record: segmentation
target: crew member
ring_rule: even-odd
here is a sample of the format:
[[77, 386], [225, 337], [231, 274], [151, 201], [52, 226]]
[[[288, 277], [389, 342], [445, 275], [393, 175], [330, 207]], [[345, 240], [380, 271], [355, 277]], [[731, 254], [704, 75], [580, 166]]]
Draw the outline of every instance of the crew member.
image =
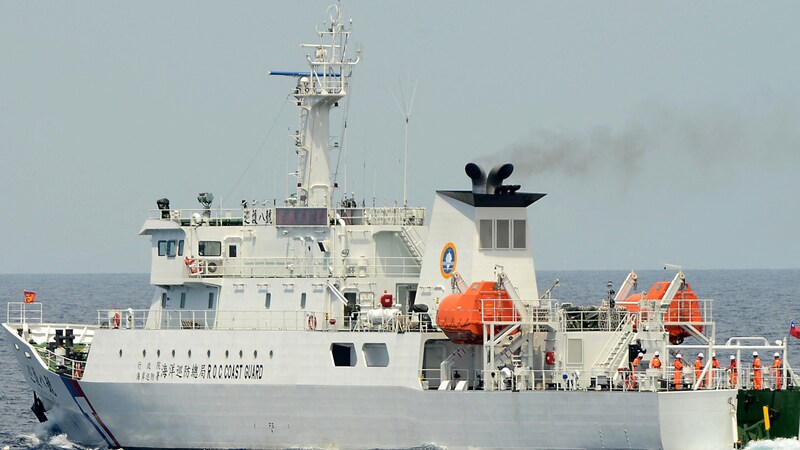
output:
[[710, 375], [708, 379], [707, 386], [713, 386], [715, 382], [715, 377], [719, 372], [720, 364], [716, 357], [716, 353], [712, 353], [711, 370], [712, 368]]
[[659, 353], [660, 352], [656, 351], [653, 358], [650, 363], [650, 368], [657, 369], [661, 369], [661, 363], [659, 357]]
[[753, 370], [754, 390], [762, 390], [762, 365], [757, 351], [753, 351]]
[[641, 362], [643, 357], [643, 353], [639, 352], [636, 358], [632, 362], [632, 369], [631, 374], [628, 385], [629, 388], [634, 389], [637, 387], [636, 378], [636, 372], [638, 367]]
[[729, 380], [730, 388], [735, 388], [737, 383], [737, 363], [735, 355], [730, 355], [730, 363], [728, 367], [729, 375]]
[[682, 356], [679, 352], [675, 358], [674, 365], [673, 363], [674, 369], [674, 382], [676, 390], [682, 390], [682, 371], [683, 369]]
[[782, 385], [782, 373], [781, 369], [782, 363], [779, 353], [775, 351], [774, 356], [774, 361], [772, 366], [773, 370], [773, 375], [775, 379], [775, 385], [777, 390], [780, 390]]
[[700, 378], [703, 370], [704, 365], [703, 360], [704, 356], [702, 352], [700, 353], [699, 353], [696, 359], [694, 364], [695, 374], [695, 382], [699, 381]]

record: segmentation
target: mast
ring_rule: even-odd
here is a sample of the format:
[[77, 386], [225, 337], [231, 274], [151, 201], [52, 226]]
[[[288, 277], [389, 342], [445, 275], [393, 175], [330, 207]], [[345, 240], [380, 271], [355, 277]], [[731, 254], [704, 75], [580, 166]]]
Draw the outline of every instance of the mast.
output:
[[295, 144], [298, 161], [297, 169], [294, 173], [297, 179], [296, 192], [287, 199], [288, 204], [295, 206], [322, 207], [332, 207], [332, 184], [330, 164], [330, 110], [347, 95], [348, 79], [352, 73], [352, 67], [359, 62], [360, 55], [353, 59], [347, 56], [347, 46], [352, 27], [352, 19], [346, 28], [342, 22], [339, 5], [331, 5], [327, 10], [330, 22], [323, 22], [322, 30], [316, 29], [320, 42], [316, 44], [301, 44], [301, 47], [314, 49], [313, 55], [306, 55], [310, 70], [306, 72], [270, 72], [271, 75], [293, 76], [297, 78], [297, 84], [293, 94], [299, 109], [300, 129], [295, 135]]

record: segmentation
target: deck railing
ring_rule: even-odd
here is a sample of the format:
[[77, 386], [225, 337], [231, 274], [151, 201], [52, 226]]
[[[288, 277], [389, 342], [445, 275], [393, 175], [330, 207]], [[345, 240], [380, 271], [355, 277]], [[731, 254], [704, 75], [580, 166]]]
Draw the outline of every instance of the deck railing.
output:
[[187, 261], [186, 275], [193, 278], [218, 278], [222, 277], [245, 278], [318, 278], [341, 277], [417, 277], [420, 273], [420, 263], [413, 257], [396, 257], [350, 258], [345, 260], [343, 264], [328, 265], [322, 261], [303, 258], [285, 257], [268, 258], [258, 257], [237, 257], [233, 258], [211, 257], [205, 258], [200, 257]]
[[[154, 209], [148, 211], [148, 219], [170, 220], [185, 225], [192, 224], [193, 220], [198, 224], [213, 226], [238, 225], [275, 225], [276, 209], [281, 209], [286, 207], [267, 206], [262, 202], [257, 202], [246, 208], [230, 209], [168, 209], [164, 210]], [[424, 224], [425, 208], [415, 207], [354, 207], [348, 208], [339, 207], [328, 209], [328, 223], [350, 225], [387, 225], [404, 226], [415, 225], [420, 226]], [[199, 221], [192, 218], [199, 217]]]
[[159, 310], [133, 310], [104, 309], [98, 311], [97, 321], [99, 328], [122, 330], [160, 329], [205, 330], [213, 329], [218, 330], [327, 331], [358, 331], [371, 332], [432, 331], [434, 327], [426, 313], [404, 313], [397, 309], [378, 309], [356, 312], [344, 317], [333, 317], [328, 313], [319, 311], [219, 310], [185, 310], [181, 309]]
[[41, 303], [11, 302], [7, 304], [7, 316], [6, 323], [12, 324], [35, 323], [42, 323], [43, 319], [43, 307]]

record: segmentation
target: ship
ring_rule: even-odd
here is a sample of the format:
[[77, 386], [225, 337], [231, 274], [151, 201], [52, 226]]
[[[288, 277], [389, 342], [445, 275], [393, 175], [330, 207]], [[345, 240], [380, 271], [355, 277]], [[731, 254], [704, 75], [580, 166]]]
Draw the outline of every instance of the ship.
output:
[[[787, 360], [773, 370], [770, 359], [787, 356], [787, 343], [755, 337], [736, 337], [717, 343], [711, 301], [697, 296], [682, 269], [674, 266], [666, 278], [640, 293], [636, 271], [591, 306], [577, 306], [552, 296], [557, 281], [541, 292], [537, 285], [527, 210], [545, 194], [526, 192], [512, 183], [513, 164], [500, 161], [491, 168], [470, 162], [463, 165], [465, 190], [436, 190], [432, 208], [369, 206], [354, 195], [341, 194], [332, 174], [331, 111], [344, 103], [359, 55], [351, 41], [352, 22], [344, 22], [339, 5], [332, 5], [317, 32], [320, 42], [305, 44], [307, 71], [272, 71], [272, 75], [293, 79], [290, 95], [297, 107], [300, 125], [293, 137], [297, 157], [296, 188], [281, 204], [245, 200], [235, 210], [215, 206], [213, 193], [198, 194], [199, 209], [176, 209], [167, 198], [158, 199], [139, 233], [150, 241], [153, 296], [149, 309], [103, 308], [86, 323], [47, 323], [41, 302], [8, 303], [5, 331], [33, 396], [32, 413], [53, 433], [65, 433], [72, 442], [100, 448], [611, 448], [733, 448], [751, 438], [798, 435], [798, 380]], [[749, 366], [751, 352], [761, 352], [767, 362], [760, 369]], [[717, 365], [716, 353], [739, 363]]]

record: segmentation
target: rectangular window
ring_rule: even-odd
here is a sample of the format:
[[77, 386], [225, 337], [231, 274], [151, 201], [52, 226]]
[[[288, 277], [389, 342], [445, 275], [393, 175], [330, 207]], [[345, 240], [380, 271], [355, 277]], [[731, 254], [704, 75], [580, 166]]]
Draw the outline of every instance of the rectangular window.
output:
[[389, 364], [389, 356], [386, 344], [384, 343], [364, 343], [362, 349], [367, 367], [387, 367]]
[[265, 295], [265, 309], [270, 309], [271, 303], [271, 293], [269, 292], [268, 291]]
[[162, 292], [161, 297], [161, 305], [162, 309], [166, 309], [167, 303], [167, 294], [166, 292]]
[[306, 302], [307, 294], [305, 293], [301, 293], [301, 297], [300, 306], [301, 309], [305, 309], [306, 307]]
[[184, 240], [179, 240], [178, 243], [178, 256], [183, 256], [184, 254]]
[[492, 220], [480, 220], [479, 223], [480, 249], [488, 249], [493, 248], [493, 225]]
[[513, 220], [513, 249], [522, 249], [526, 248], [526, 220]]
[[510, 221], [506, 219], [501, 220], [496, 220], [496, 248], [501, 249], [506, 249], [510, 248]]
[[182, 292], [180, 298], [180, 307], [181, 309], [185, 308], [186, 300], [186, 292]]
[[175, 257], [177, 250], [177, 244], [175, 240], [169, 240], [171, 241], [167, 241], [167, 256], [170, 257]]
[[200, 241], [198, 245], [198, 252], [199, 256], [221, 256], [221, 242], [217, 241]]
[[229, 245], [228, 253], [228, 257], [234, 258], [232, 257], [237, 257], [237, 246], [235, 245]]
[[333, 359], [334, 365], [338, 367], [354, 367], [356, 364], [356, 354], [354, 344], [350, 343], [333, 343], [331, 346], [331, 352]]
[[159, 240], [158, 243], [158, 255], [161, 256], [166, 256], [167, 252], [167, 241], [165, 240]]
[[208, 299], [208, 309], [213, 309], [214, 307], [214, 296], [215, 298], [214, 292], [209, 292]]

